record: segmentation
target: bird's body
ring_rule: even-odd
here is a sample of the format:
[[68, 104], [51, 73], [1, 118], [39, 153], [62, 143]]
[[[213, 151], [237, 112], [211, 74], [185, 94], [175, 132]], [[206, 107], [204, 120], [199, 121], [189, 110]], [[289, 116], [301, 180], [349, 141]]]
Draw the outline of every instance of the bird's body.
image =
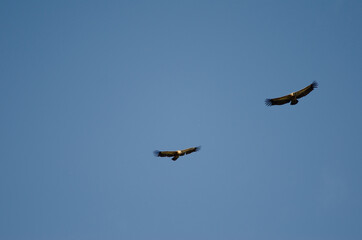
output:
[[317, 82], [313, 82], [313, 83], [306, 87], [298, 91], [292, 93], [288, 95], [282, 97], [270, 99], [266, 99], [265, 101], [266, 105], [270, 106], [275, 105], [282, 105], [290, 102], [290, 105], [295, 105], [299, 102], [297, 99], [301, 98], [309, 94], [313, 89], [318, 87], [318, 86]]
[[189, 154], [197, 151], [200, 150], [201, 147], [199, 146], [200, 147], [196, 147], [188, 148], [183, 150], [171, 151], [157, 151], [159, 150], [154, 151], [155, 156], [160, 157], [172, 157], [172, 160], [175, 161], [181, 156], [186, 155], [184, 154]]

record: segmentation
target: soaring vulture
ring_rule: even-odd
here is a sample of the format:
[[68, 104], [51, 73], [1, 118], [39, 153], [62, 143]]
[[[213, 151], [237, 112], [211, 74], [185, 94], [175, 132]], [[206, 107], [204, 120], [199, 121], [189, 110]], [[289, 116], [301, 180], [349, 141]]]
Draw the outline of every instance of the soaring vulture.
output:
[[154, 151], [155, 156], [160, 157], [172, 157], [172, 160], [175, 161], [181, 156], [186, 155], [184, 154], [189, 154], [197, 151], [200, 150], [201, 146], [197, 146], [199, 147], [186, 148], [188, 149], [173, 151]]
[[309, 94], [313, 89], [318, 87], [318, 86], [317, 82], [314, 81], [313, 83], [306, 87], [298, 91], [292, 93], [288, 95], [282, 97], [271, 99], [266, 99], [265, 102], [267, 106], [278, 105], [282, 105], [290, 102], [291, 105], [295, 105], [299, 102], [298, 101], [297, 99], [301, 98]]

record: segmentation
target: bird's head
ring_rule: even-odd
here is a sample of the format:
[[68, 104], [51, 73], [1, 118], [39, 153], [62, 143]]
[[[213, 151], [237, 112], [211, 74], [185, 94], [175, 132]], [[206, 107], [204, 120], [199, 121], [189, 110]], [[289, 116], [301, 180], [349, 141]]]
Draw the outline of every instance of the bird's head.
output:
[[178, 149], [177, 154], [181, 154], [182, 153], [180, 149], [179, 151]]

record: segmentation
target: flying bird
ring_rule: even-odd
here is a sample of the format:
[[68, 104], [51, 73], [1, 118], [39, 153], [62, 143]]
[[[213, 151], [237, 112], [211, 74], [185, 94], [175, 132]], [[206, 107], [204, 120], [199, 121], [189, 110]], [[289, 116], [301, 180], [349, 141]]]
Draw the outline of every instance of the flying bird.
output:
[[172, 160], [175, 161], [181, 156], [186, 155], [184, 154], [189, 154], [197, 151], [200, 150], [201, 146], [197, 146], [199, 147], [186, 148], [188, 149], [173, 151], [154, 151], [155, 156], [160, 157], [172, 157]]
[[313, 83], [306, 87], [298, 91], [291, 93], [288, 95], [282, 97], [270, 99], [266, 99], [264, 103], [268, 106], [277, 105], [282, 105], [290, 102], [290, 105], [295, 105], [299, 102], [298, 101], [297, 99], [301, 98], [309, 94], [313, 89], [318, 87], [318, 83], [314, 81]]

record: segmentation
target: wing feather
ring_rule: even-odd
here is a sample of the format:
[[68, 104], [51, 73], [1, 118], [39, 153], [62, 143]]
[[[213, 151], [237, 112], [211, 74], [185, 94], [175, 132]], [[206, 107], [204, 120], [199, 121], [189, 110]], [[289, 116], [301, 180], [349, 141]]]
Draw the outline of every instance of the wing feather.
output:
[[296, 92], [295, 93], [296, 98], [301, 98], [307, 95], [312, 91], [313, 91], [313, 89], [318, 87], [318, 83], [314, 81], [313, 83], [306, 87]]
[[155, 156], [162, 157], [172, 157], [178, 154], [177, 153], [176, 151], [154, 151]]
[[267, 99], [266, 98], [265, 103], [267, 106], [278, 105], [282, 105], [287, 103], [291, 101], [291, 95], [285, 95], [287, 96], [279, 97], [280, 98]]
[[197, 151], [200, 150], [201, 146], [197, 146], [199, 147], [194, 147], [182, 150], [182, 153], [185, 154], [189, 154]]

